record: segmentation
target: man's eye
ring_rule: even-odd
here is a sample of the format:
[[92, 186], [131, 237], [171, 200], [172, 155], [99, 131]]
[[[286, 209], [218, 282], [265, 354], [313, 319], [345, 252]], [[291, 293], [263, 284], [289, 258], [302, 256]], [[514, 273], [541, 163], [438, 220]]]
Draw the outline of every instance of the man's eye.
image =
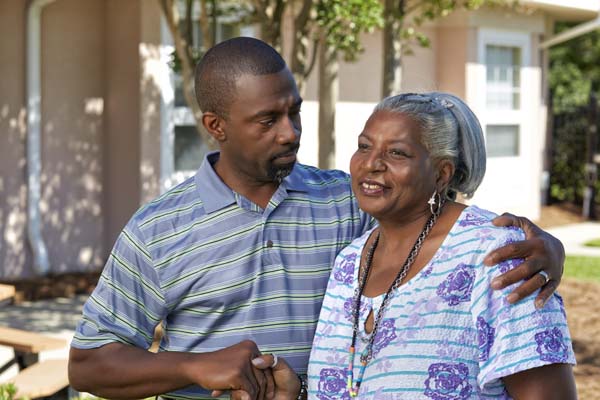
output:
[[358, 149], [360, 150], [364, 150], [368, 149], [369, 146], [368, 145], [363, 143], [359, 143], [358, 145]]
[[273, 118], [268, 118], [270, 119], [266, 119], [259, 121], [260, 124], [264, 126], [269, 127], [273, 126], [275, 122], [275, 119]]

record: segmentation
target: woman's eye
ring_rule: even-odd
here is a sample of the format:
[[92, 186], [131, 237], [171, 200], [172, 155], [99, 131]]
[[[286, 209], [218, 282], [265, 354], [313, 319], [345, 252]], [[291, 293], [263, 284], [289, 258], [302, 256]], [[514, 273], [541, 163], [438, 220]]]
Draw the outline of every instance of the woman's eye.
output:
[[391, 149], [389, 152], [392, 156], [397, 157], [403, 157], [407, 156], [405, 152], [401, 150], [397, 149]]

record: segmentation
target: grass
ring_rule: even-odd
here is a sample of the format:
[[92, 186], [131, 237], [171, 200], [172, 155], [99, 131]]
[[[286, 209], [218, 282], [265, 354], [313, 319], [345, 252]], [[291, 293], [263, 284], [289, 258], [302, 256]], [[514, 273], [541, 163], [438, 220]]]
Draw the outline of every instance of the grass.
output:
[[596, 238], [598, 239], [593, 239], [588, 241], [584, 243], [585, 246], [592, 247], [600, 247], [600, 238]]
[[565, 262], [565, 268], [564, 277], [570, 277], [584, 280], [600, 282], [600, 257], [571, 256], [567, 256]]

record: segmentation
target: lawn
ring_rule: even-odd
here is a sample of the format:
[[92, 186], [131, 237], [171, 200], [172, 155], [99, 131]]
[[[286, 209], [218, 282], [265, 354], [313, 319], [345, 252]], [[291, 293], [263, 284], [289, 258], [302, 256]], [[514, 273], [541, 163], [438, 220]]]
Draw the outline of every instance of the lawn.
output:
[[591, 240], [590, 240], [583, 244], [586, 246], [591, 247], [600, 247], [600, 238], [595, 239]]
[[567, 256], [565, 262], [565, 270], [564, 277], [569, 277], [592, 281], [600, 282], [600, 257], [571, 256]]

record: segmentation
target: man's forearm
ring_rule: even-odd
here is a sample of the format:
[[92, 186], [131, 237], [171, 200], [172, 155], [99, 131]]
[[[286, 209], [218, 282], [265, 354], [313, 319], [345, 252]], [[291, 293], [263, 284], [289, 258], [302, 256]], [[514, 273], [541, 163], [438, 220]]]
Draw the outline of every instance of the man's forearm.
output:
[[101, 397], [114, 399], [143, 398], [172, 391], [185, 387], [194, 383], [185, 372], [186, 365], [190, 362], [190, 358], [198, 355], [174, 352], [151, 353], [142, 349], [122, 344], [112, 343], [96, 349], [84, 350], [72, 348], [70, 353], [69, 368], [69, 378], [71, 386], [78, 391], [91, 393]]

